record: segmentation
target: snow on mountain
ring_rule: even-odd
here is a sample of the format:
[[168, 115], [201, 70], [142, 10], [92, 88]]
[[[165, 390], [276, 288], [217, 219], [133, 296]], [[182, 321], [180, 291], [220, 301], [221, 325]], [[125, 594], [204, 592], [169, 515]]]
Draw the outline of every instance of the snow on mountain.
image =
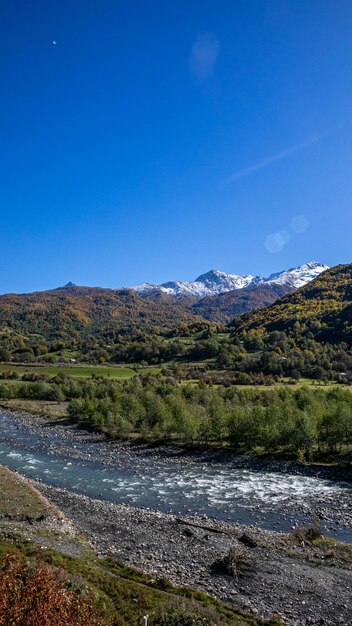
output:
[[150, 283], [145, 283], [132, 287], [142, 296], [153, 291], [158, 290], [173, 296], [194, 298], [199, 299], [209, 295], [214, 295], [237, 289], [243, 288], [251, 284], [255, 284], [261, 280], [261, 277], [254, 277], [251, 275], [234, 275], [225, 273], [218, 270], [212, 270], [203, 274], [193, 281], [169, 281], [157, 286]]
[[146, 282], [130, 288], [136, 291], [141, 295], [148, 293], [152, 291], [163, 291], [160, 286], [150, 283]]
[[160, 288], [163, 292], [176, 296], [185, 296], [193, 298], [202, 298], [208, 291], [206, 287], [197, 281], [181, 282], [183, 281], [172, 281], [161, 284]]
[[193, 281], [173, 281], [162, 283], [160, 286], [149, 283], [143, 283], [132, 288], [142, 296], [154, 291], [160, 291], [173, 296], [200, 299], [206, 296], [219, 294], [247, 287], [253, 285], [257, 285], [266, 283], [285, 284], [290, 285], [293, 289], [301, 287], [312, 280], [322, 272], [329, 268], [329, 266], [313, 262], [309, 262], [296, 268], [292, 268], [288, 270], [272, 274], [267, 278], [260, 276], [228, 274], [217, 270], [213, 270], [201, 275]]
[[291, 269], [270, 275], [266, 280], [267, 283], [287, 284], [295, 288], [300, 288], [315, 278], [321, 273], [329, 268], [329, 266], [315, 262], [309, 262], [296, 268], [291, 268]]
[[256, 284], [263, 279], [259, 276], [245, 275], [227, 274], [218, 270], [212, 270], [199, 276], [195, 281], [203, 284], [214, 293], [220, 293], [231, 290], [244, 288], [251, 284]]
[[243, 275], [229, 274], [216, 270], [211, 270], [199, 276], [195, 281], [185, 282], [177, 281], [164, 283], [159, 287], [163, 290], [172, 295], [179, 295], [200, 298], [210, 295], [218, 294], [246, 287], [261, 277], [254, 277], [251, 275]]

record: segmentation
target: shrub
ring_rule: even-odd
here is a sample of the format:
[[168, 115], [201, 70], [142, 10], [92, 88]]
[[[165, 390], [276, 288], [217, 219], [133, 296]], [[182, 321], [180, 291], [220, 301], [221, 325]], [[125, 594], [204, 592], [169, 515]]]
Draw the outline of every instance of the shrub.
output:
[[304, 543], [307, 542], [313, 542], [318, 539], [319, 539], [323, 536], [320, 523], [318, 519], [312, 521], [311, 525], [302, 526], [295, 528], [294, 533], [293, 532], [295, 538]]
[[72, 583], [59, 572], [55, 572], [45, 565], [35, 564], [24, 562], [17, 556], [13, 554], [7, 554], [0, 563], [0, 626], [46, 626], [99, 626], [112, 626], [112, 621], [108, 618], [100, 616], [95, 606], [92, 595], [87, 592], [72, 588]]
[[213, 574], [236, 577], [248, 575], [253, 567], [252, 560], [248, 558], [245, 554], [234, 547], [231, 547], [227, 555], [222, 558], [217, 559], [211, 566], [211, 570]]

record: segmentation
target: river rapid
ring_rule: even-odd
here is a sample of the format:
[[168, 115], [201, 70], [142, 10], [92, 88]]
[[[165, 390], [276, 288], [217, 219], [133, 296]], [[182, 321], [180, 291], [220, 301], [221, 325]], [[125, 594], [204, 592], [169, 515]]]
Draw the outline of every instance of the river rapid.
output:
[[230, 463], [209, 463], [201, 461], [173, 460], [137, 454], [79, 430], [76, 426], [49, 423], [41, 418], [32, 417], [1, 410], [0, 415], [0, 463], [32, 479], [41, 481], [49, 485], [95, 498], [182, 515], [198, 515], [248, 525], [254, 524], [270, 530], [290, 530], [297, 524], [311, 523], [313, 517], [320, 520], [324, 534], [352, 543], [352, 482], [338, 481], [321, 476], [312, 476], [284, 471], [266, 471], [257, 467], [238, 467]]

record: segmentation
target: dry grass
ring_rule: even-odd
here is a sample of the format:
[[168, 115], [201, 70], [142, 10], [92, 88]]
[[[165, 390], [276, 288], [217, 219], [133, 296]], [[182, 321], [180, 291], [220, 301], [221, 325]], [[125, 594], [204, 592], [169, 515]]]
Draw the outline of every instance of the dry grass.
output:
[[33, 487], [26, 480], [10, 471], [6, 468], [0, 466], [0, 517], [4, 517], [16, 520], [28, 519], [37, 520], [45, 516], [51, 511], [50, 506], [37, 490]]
[[33, 414], [53, 418], [62, 418], [67, 417], [67, 402], [60, 402], [40, 400], [14, 399], [9, 400], [1, 400], [0, 406], [14, 410], [24, 411]]

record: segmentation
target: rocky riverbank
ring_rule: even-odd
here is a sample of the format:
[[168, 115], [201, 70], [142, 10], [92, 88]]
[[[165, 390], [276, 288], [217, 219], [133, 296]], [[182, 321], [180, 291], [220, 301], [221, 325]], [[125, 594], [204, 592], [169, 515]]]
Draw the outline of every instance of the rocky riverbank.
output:
[[[293, 626], [312, 624], [331, 626], [341, 624], [348, 626], [352, 624], [352, 549], [334, 542], [308, 541], [298, 533], [289, 535], [215, 521], [202, 516], [180, 518], [158, 512], [96, 500], [38, 483], [37, 488], [68, 517], [72, 519], [78, 531], [86, 536], [101, 554], [112, 556], [158, 578], [163, 577], [178, 585], [197, 588], [236, 606], [265, 617], [278, 614], [284, 623]], [[231, 550], [234, 555], [234, 565], [231, 571], [225, 574], [219, 565]]]

